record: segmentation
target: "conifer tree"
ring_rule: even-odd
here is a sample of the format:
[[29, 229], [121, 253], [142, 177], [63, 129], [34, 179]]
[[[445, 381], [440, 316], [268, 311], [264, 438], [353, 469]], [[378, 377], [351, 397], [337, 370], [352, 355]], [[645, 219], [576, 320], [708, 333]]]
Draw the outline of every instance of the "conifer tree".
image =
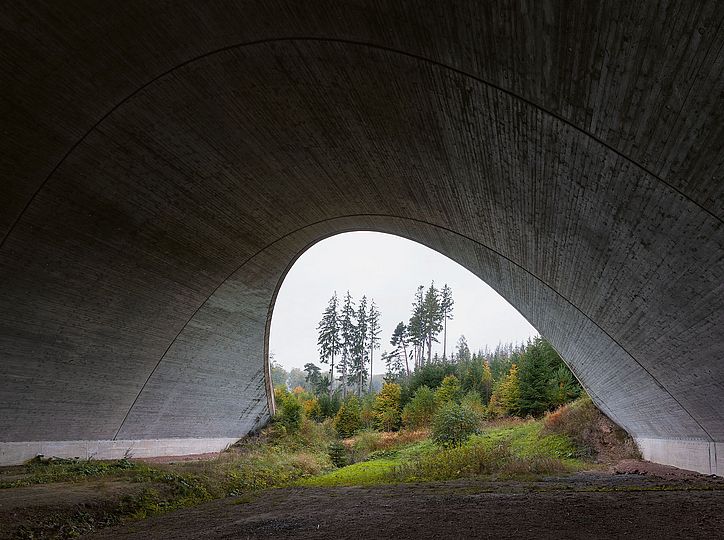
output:
[[367, 298], [363, 295], [358, 307], [356, 315], [356, 326], [354, 335], [352, 363], [349, 375], [350, 383], [356, 384], [358, 397], [361, 396], [361, 392], [367, 377], [366, 361], [367, 355], [368, 322], [367, 303]]
[[453, 319], [453, 309], [454, 303], [452, 295], [452, 291], [446, 283], [442, 289], [440, 295], [440, 308], [442, 315], [444, 328], [443, 329], [443, 358], [446, 359], [446, 348], [447, 326], [447, 321]]
[[349, 291], [347, 291], [342, 309], [340, 314], [341, 358], [338, 368], [343, 391], [343, 398], [347, 395], [348, 376], [353, 360], [357, 338], [357, 330], [354, 319], [355, 313], [354, 303]]
[[374, 350], [380, 348], [380, 313], [373, 299], [372, 299], [367, 317], [368, 335], [369, 359], [369, 364], [370, 368], [369, 373], [369, 392], [372, 393], [373, 363], [373, 358]]
[[553, 375], [553, 371], [540, 339], [536, 338], [526, 349], [520, 360], [519, 378], [520, 398], [520, 415], [532, 415], [537, 416], [541, 415], [549, 408], [551, 403], [549, 382]]
[[483, 400], [483, 404], [487, 405], [490, 401], [492, 395], [493, 387], [493, 378], [491, 368], [489, 362], [486, 360], [483, 365], [483, 369], [481, 395]]
[[422, 365], [423, 349], [425, 341], [424, 320], [424, 286], [420, 285], [417, 289], [413, 303], [411, 316], [407, 326], [409, 339], [414, 349], [414, 366], [416, 370]]
[[393, 383], [385, 383], [374, 401], [373, 409], [374, 425], [378, 430], [391, 431], [399, 429], [401, 422], [401, 385]]
[[408, 337], [407, 328], [403, 322], [400, 322], [396, 327], [391, 337], [390, 344], [395, 347], [395, 351], [392, 354], [400, 355], [401, 352], [404, 357], [407, 377], [409, 377], [410, 373], [407, 350], [407, 345]]
[[331, 381], [333, 381], [335, 355], [339, 352], [341, 347], [340, 332], [340, 322], [338, 312], [338, 299], [335, 291], [328, 304], [317, 327], [318, 333], [318, 345], [321, 363], [330, 363], [330, 379], [329, 394], [331, 395], [333, 390]]
[[520, 393], [520, 389], [518, 375], [518, 369], [516, 364], [512, 364], [508, 373], [495, 390], [490, 401], [490, 406], [491, 412], [499, 414], [508, 414], [515, 415], [519, 413]]
[[464, 335], [461, 335], [458, 340], [457, 345], [456, 358], [455, 358], [458, 363], [465, 363], [471, 361], [471, 356], [469, 347], [466, 339]]
[[382, 355], [382, 359], [386, 366], [386, 371], [385, 380], [392, 382], [398, 380], [405, 372], [405, 370], [400, 356], [398, 352], [388, 353], [385, 351]]
[[439, 294], [433, 281], [425, 294], [423, 304], [423, 335], [427, 345], [427, 357], [428, 363], [431, 362], [432, 353], [431, 351], [433, 341], [437, 342], [436, 337], [442, 329], [442, 315], [439, 298]]

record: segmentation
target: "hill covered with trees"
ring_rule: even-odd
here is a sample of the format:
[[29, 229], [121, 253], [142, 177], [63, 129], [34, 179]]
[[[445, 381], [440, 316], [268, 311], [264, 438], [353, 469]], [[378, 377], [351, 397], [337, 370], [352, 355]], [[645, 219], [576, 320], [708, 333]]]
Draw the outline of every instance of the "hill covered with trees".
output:
[[[453, 318], [454, 302], [452, 290], [445, 284], [440, 290], [432, 283], [426, 288], [420, 285], [414, 292], [409, 320], [399, 322], [387, 340], [390, 347], [379, 356], [380, 365], [384, 367], [384, 385], [377, 394], [371, 375], [382, 340], [380, 333], [381, 312], [374, 300], [363, 296], [357, 301], [347, 292], [340, 301], [336, 292], [330, 298], [317, 327], [320, 365], [309, 361], [302, 370], [295, 368], [288, 373], [272, 362], [272, 377], [280, 400], [291, 390], [310, 416], [319, 421], [332, 417], [345, 424], [350, 424], [349, 416], [354, 416], [356, 429], [376, 427], [375, 418], [386, 415], [385, 429], [430, 427], [436, 410], [450, 402], [464, 412], [472, 411], [477, 418], [488, 419], [510, 416], [521, 417], [532, 416], [537, 417], [577, 398], [583, 391], [574, 375], [549, 343], [540, 336], [518, 345], [508, 344], [472, 353], [464, 336], [460, 336], [453, 350], [448, 353], [447, 321]], [[442, 356], [433, 352], [433, 345], [442, 341]]]

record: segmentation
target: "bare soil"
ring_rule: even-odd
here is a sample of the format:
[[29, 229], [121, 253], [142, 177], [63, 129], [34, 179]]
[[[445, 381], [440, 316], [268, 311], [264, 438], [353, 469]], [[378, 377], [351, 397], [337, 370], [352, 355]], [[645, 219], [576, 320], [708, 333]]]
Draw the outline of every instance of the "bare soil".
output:
[[623, 538], [721, 538], [724, 530], [724, 481], [686, 472], [679, 478], [664, 478], [647, 473], [648, 465], [639, 463], [637, 467], [642, 474], [624, 471], [634, 463], [621, 465], [622, 473], [596, 471], [532, 482], [471, 480], [450, 482], [368, 487], [312, 488], [290, 488], [269, 490], [241, 498], [220, 500], [146, 520], [104, 530], [89, 537], [96, 539], [180, 539], [333, 538], [338, 539], [381, 538], [410, 539], [445, 538]]
[[[112, 524], [116, 521], [109, 519], [109, 514], [123, 497], [138, 494], [150, 485], [123, 481], [90, 479], [82, 482], [62, 482], [0, 489], [0, 539], [21, 538], [65, 538]], [[77, 524], [71, 529], [65, 524], [69, 516], [75, 516]]]
[[[673, 538], [722, 537], [724, 529], [724, 480], [638, 460], [624, 460], [606, 469], [534, 481], [505, 481], [475, 480], [368, 487], [270, 489], [237, 498], [219, 500], [145, 520], [117, 525], [97, 521], [103, 512], [124, 496], [138, 492], [149, 485], [112, 480], [96, 480], [38, 485], [0, 490], [0, 538], [22, 538], [29, 525], [50, 524], [35, 537], [66, 537], [109, 526], [88, 537], [97, 539], [286, 538], [396, 538], [403, 539], [492, 537], [557, 538]], [[71, 531], [54, 529], [51, 525], [74, 513], [88, 516], [88, 524]], [[6, 480], [18, 471], [2, 471]]]

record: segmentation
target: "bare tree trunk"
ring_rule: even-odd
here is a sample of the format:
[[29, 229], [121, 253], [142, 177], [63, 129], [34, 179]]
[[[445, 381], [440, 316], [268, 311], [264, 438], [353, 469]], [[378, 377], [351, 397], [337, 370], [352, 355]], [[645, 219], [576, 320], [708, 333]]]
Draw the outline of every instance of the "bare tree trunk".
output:
[[370, 376], [369, 389], [369, 393], [371, 394], [373, 390], [373, 385], [372, 381], [373, 373], [373, 351], [374, 347], [372, 346], [371, 345], [370, 354], [370, 371], [369, 378]]
[[410, 377], [410, 374], [408, 356], [406, 350], [406, 346], [403, 339], [402, 343], [404, 356], [405, 356], [405, 360], [406, 370], [408, 378]]
[[342, 383], [343, 395], [343, 399], [346, 399], [347, 395], [347, 369], [346, 365], [345, 365], [342, 371]]
[[445, 312], [444, 317], [444, 334], [443, 353], [443, 359], [446, 359], [446, 335], [447, 319], [447, 315]]
[[332, 354], [331, 357], [330, 379], [329, 382], [329, 396], [331, 400], [333, 392], [334, 370], [334, 354]]

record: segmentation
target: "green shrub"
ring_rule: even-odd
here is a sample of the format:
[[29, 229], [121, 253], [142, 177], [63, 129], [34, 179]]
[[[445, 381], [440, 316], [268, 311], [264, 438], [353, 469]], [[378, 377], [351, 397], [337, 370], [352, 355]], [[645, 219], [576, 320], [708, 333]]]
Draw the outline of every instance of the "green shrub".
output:
[[423, 454], [416, 459], [396, 467], [393, 473], [394, 480], [405, 482], [416, 481], [432, 481], [445, 480], [497, 473], [507, 465], [513, 457], [509, 447], [505, 445], [499, 445], [491, 447], [483, 445], [448, 447], [436, 452]]
[[402, 414], [402, 420], [405, 426], [414, 429], [430, 426], [436, 407], [434, 392], [428, 387], [423, 385], [417, 389], [413, 398], [406, 404]]
[[301, 426], [303, 417], [302, 412], [302, 404], [297, 400], [295, 396], [286, 394], [282, 400], [277, 411], [276, 419], [279, 423], [284, 426], [289, 433], [294, 433], [298, 432]]
[[351, 445], [348, 449], [348, 464], [352, 464], [358, 462], [367, 460], [370, 454], [378, 450], [382, 434], [376, 431], [362, 430], [355, 435]]
[[569, 472], [572, 468], [560, 459], [548, 456], [538, 455], [523, 457], [516, 455], [507, 444], [490, 445], [480, 444], [471, 444], [463, 446], [446, 448], [438, 452], [423, 454], [416, 459], [396, 466], [390, 474], [392, 480], [400, 482], [421, 481], [435, 481], [495, 474], [511, 477], [543, 475]]
[[360, 400], [360, 421], [361, 419], [360, 429], [375, 429], [375, 419], [374, 408], [376, 396], [375, 394], [365, 394]]
[[324, 418], [322, 414], [322, 410], [318, 398], [312, 396], [312, 398], [305, 400], [303, 404], [304, 413], [306, 417], [318, 422], [321, 422]]
[[459, 402], [461, 395], [461, 388], [460, 383], [456, 376], [450, 375], [444, 378], [440, 386], [435, 393], [435, 400], [438, 407], [440, 407], [450, 402]]
[[328, 454], [332, 463], [338, 468], [345, 467], [348, 463], [347, 454], [345, 446], [339, 441], [335, 441], [330, 443], [328, 447]]
[[352, 396], [342, 405], [335, 417], [334, 424], [337, 433], [342, 437], [352, 437], [361, 427], [361, 410], [359, 402], [355, 396]]
[[318, 396], [320, 410], [320, 414], [322, 418], [334, 418], [338, 412], [340, 408], [341, 404], [338, 394], [334, 393], [331, 397], [325, 393]]
[[435, 414], [433, 418], [432, 437], [435, 442], [440, 445], [446, 447], [458, 446], [467, 440], [470, 436], [479, 432], [480, 416], [469, 406], [464, 406], [451, 401], [441, 407]]
[[401, 413], [400, 409], [401, 393], [401, 388], [399, 384], [391, 383], [385, 383], [383, 387], [375, 399], [373, 407], [374, 428], [384, 431], [394, 431], [400, 428], [401, 421]]
[[457, 367], [455, 364], [446, 362], [433, 362], [425, 364], [414, 371], [409, 382], [409, 388], [411, 393], [415, 391], [422, 386], [426, 386], [432, 389], [439, 387], [446, 376], [455, 374]]
[[487, 408], [483, 404], [482, 399], [479, 393], [475, 390], [471, 390], [466, 393], [463, 397], [460, 402], [462, 406], [468, 407], [474, 411], [478, 414], [479, 418], [484, 418], [487, 412]]

